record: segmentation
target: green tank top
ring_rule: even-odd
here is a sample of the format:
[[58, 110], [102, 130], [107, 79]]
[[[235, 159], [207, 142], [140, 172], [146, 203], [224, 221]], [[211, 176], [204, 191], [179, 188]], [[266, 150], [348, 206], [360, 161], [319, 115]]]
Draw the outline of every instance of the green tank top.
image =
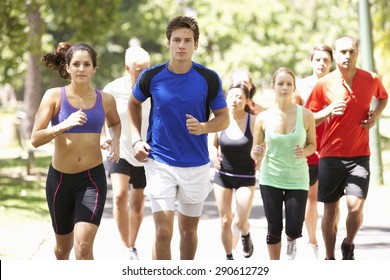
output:
[[306, 157], [302, 158], [294, 158], [294, 149], [297, 144], [302, 147], [304, 147], [306, 142], [306, 132], [303, 121], [303, 107], [298, 105], [297, 106], [296, 125], [294, 130], [288, 134], [280, 134], [272, 127], [268, 128], [265, 122], [265, 133], [266, 151], [261, 165], [259, 181], [261, 185], [266, 185], [278, 188], [292, 190], [308, 190], [309, 186], [309, 171]]

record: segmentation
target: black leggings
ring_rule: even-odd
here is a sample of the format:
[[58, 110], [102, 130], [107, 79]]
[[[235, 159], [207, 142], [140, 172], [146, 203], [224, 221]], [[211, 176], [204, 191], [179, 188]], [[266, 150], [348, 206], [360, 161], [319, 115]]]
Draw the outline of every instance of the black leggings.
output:
[[56, 234], [63, 235], [72, 232], [76, 222], [87, 222], [99, 226], [103, 213], [107, 191], [107, 183], [103, 163], [93, 168], [76, 174], [68, 174], [57, 171], [50, 164], [46, 185], [46, 195], [52, 221], [53, 228]]
[[283, 201], [285, 205], [286, 228], [285, 233], [293, 240], [302, 236], [302, 229], [305, 217], [305, 210], [308, 193], [308, 191], [302, 190], [287, 190], [265, 185], [260, 185], [260, 190], [263, 202], [264, 210], [268, 225], [267, 244], [275, 244], [280, 242], [283, 228]]

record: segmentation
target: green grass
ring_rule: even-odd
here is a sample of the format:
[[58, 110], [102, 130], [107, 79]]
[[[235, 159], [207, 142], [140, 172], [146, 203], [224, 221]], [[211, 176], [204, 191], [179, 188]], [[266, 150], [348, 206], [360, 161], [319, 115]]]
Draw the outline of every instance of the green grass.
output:
[[35, 160], [33, 169], [33, 175], [27, 175], [27, 151], [22, 149], [18, 140], [19, 135], [17, 114], [20, 108], [16, 108], [0, 107], [0, 144], [1, 148], [0, 153], [0, 259], [28, 259], [32, 257], [31, 254], [37, 249], [44, 238], [52, 234], [52, 230], [45, 192], [45, 185], [46, 175], [51, 159], [51, 155], [40, 150], [35, 153]]
[[[22, 169], [26, 167], [27, 163], [27, 160], [19, 157], [15, 159], [1, 159], [0, 162], [0, 169], [17, 167]], [[36, 167], [40, 169], [43, 168], [47, 169], [51, 161], [51, 156], [36, 156], [35, 161], [35, 163]]]
[[[47, 235], [50, 230], [50, 220], [45, 193], [45, 184], [46, 172], [51, 160], [51, 156], [36, 156], [35, 166], [36, 174], [28, 176], [26, 174], [27, 160], [22, 158], [10, 159], [0, 159], [0, 240], [0, 259], [27, 259], [31, 257], [30, 255], [39, 245], [43, 237]], [[44, 172], [39, 170], [45, 170]]]
[[[45, 174], [37, 173], [39, 175], [30, 176], [26, 176], [23, 171], [26, 169], [27, 163], [26, 159], [16, 158], [18, 159], [4, 159], [0, 160], [0, 205], [1, 213], [5, 214], [14, 212], [19, 216], [29, 217], [34, 219], [39, 218], [48, 214], [45, 196], [45, 190], [44, 186], [45, 182]], [[47, 169], [51, 160], [51, 156], [46, 156], [42, 157], [36, 157], [36, 170]]]
[[35, 182], [24, 182], [19, 179], [5, 178], [1, 176], [0, 181], [1, 186], [0, 189], [1, 193], [0, 200], [0, 206], [2, 210], [2, 214], [9, 212], [9, 214], [14, 214], [18, 216], [22, 216], [32, 218], [40, 218], [48, 214], [45, 197], [45, 190], [39, 186], [38, 187], [39, 183]]

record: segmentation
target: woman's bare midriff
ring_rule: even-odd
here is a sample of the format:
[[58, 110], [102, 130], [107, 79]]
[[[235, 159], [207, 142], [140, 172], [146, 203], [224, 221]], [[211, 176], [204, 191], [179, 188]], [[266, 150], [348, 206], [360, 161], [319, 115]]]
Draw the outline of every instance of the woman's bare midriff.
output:
[[55, 144], [55, 148], [52, 163], [53, 167], [60, 172], [74, 174], [90, 169], [102, 163], [102, 153], [100, 149], [100, 134], [94, 133], [64, 133], [56, 137]]

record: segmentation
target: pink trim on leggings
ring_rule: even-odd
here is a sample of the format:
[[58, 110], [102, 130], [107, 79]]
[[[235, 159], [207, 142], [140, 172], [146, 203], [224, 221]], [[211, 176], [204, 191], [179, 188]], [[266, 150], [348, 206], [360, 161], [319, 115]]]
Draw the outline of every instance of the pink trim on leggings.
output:
[[93, 212], [91, 216], [90, 220], [92, 220], [95, 214], [97, 208], [99, 195], [99, 190], [96, 184], [93, 180], [90, 173], [90, 170], [88, 170], [88, 175], [90, 180], [93, 184], [95, 186], [96, 192], [95, 204]]
[[58, 226], [56, 216], [56, 197], [62, 182], [62, 179], [63, 175], [61, 171], [60, 173], [60, 179], [58, 185], [57, 185], [53, 200], [53, 209], [55, 228], [56, 233], [58, 233]]

